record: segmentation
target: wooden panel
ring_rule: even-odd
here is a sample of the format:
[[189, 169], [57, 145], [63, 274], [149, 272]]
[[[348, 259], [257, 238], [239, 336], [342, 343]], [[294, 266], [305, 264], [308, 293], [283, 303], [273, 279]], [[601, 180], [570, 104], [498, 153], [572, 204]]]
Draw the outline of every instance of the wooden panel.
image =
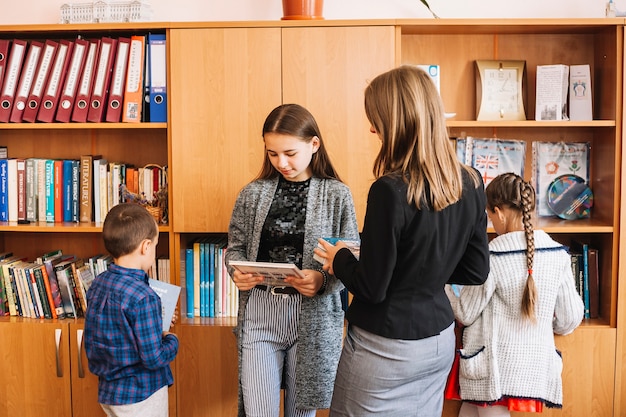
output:
[[[11, 416], [31, 416], [64, 417], [72, 416], [71, 408], [70, 377], [69, 333], [67, 323], [36, 320], [11, 319], [0, 323], [0, 393], [0, 404], [2, 404], [2, 415]], [[58, 357], [60, 376], [57, 376], [57, 350], [55, 342], [55, 330], [61, 330]]]
[[283, 99], [285, 103], [295, 102], [308, 108], [317, 120], [332, 161], [342, 179], [350, 186], [355, 202], [359, 226], [362, 227], [368, 191], [373, 179], [372, 166], [380, 147], [379, 137], [369, 132], [370, 125], [365, 115], [363, 103], [363, 92], [368, 82], [378, 74], [393, 68], [395, 52], [395, 33], [393, 27], [284, 28], [283, 33]]
[[84, 321], [71, 321], [69, 324], [69, 345], [72, 364], [71, 370], [72, 392], [80, 395], [72, 395], [72, 403], [73, 417], [107, 417], [98, 402], [98, 377], [89, 372], [87, 359], [84, 344], [84, 335], [79, 334], [84, 330]]
[[180, 325], [173, 330], [178, 336], [180, 341], [179, 352], [176, 359], [177, 411], [177, 416], [194, 417], [212, 417], [233, 416], [237, 415], [237, 387], [238, 373], [236, 341], [231, 326]]
[[170, 36], [171, 53], [170, 62], [171, 85], [170, 96], [172, 145], [173, 223], [175, 232], [226, 232], [236, 196], [240, 189], [260, 171], [264, 151], [261, 133], [263, 121], [269, 112], [281, 103], [280, 28], [241, 29], [172, 30]]

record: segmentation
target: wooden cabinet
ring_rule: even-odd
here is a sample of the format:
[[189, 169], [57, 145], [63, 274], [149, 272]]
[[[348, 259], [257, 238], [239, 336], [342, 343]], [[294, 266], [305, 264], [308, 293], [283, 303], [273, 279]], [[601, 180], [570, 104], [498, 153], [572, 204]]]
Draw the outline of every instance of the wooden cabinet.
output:
[[93, 417], [106, 416], [97, 401], [97, 377], [88, 372], [84, 350], [80, 351], [79, 328], [74, 322], [22, 320], [19, 317], [0, 322], [0, 344], [2, 345], [0, 367], [0, 402], [6, 415], [37, 416], [44, 414], [51, 417]]
[[[0, 341], [3, 360], [0, 366], [0, 404], [6, 414], [25, 416], [94, 417], [105, 416], [97, 401], [97, 378], [88, 372], [84, 349], [80, 349], [80, 335], [82, 331], [82, 320], [42, 320], [1, 317], [0, 322]], [[121, 162], [139, 167], [149, 164], [170, 165], [168, 123], [1, 123], [0, 128], [0, 145], [7, 147], [9, 158], [79, 159], [83, 154], [100, 155], [110, 162]], [[105, 252], [101, 235], [102, 223], [49, 223], [39, 221], [26, 225], [9, 222], [0, 222], [0, 251], [10, 251], [31, 261], [43, 254], [57, 249], [83, 258]], [[51, 39], [56, 40], [110, 36], [117, 37], [166, 30], [161, 26], [133, 24], [92, 25], [76, 25], [0, 26], [0, 38], [11, 39], [17, 38], [29, 41]], [[159, 255], [169, 256], [171, 242], [170, 225], [160, 225], [161, 238], [157, 251]], [[175, 412], [175, 391], [171, 391], [171, 408]]]
[[[169, 224], [160, 227], [159, 255], [170, 256], [172, 282], [181, 283], [181, 252], [198, 236], [214, 233], [225, 234], [238, 190], [259, 173], [263, 156], [262, 124], [269, 111], [281, 103], [297, 102], [311, 110], [319, 124], [332, 159], [342, 179], [351, 187], [361, 227], [369, 188], [373, 180], [372, 165], [380, 144], [370, 131], [363, 107], [363, 90], [371, 78], [399, 64], [438, 64], [441, 68], [441, 92], [446, 110], [457, 114], [447, 122], [451, 136], [496, 137], [532, 141], [587, 141], [591, 143], [591, 184], [595, 197], [592, 219], [575, 221], [540, 218], [536, 224], [567, 246], [574, 239], [586, 238], [600, 250], [601, 318], [585, 321], [572, 335], [556, 338], [564, 357], [564, 410], [543, 412], [553, 416], [622, 415], [621, 399], [626, 398], [625, 368], [626, 318], [625, 289], [617, 283], [626, 270], [619, 251], [626, 243], [620, 231], [624, 221], [622, 185], [626, 180], [622, 134], [624, 130], [624, 19], [577, 19], [501, 20], [427, 19], [415, 20], [227, 22], [6, 27], [0, 27], [0, 37], [36, 39], [145, 33], [156, 30], [166, 33], [168, 41], [168, 123], [0, 124], [0, 144], [8, 147], [10, 157], [77, 158], [87, 153], [140, 166], [150, 164], [169, 165]], [[0, 369], [0, 403], [15, 415], [40, 415], [42, 409], [59, 416], [98, 416], [97, 383], [92, 375], [78, 376], [79, 364], [86, 371], [84, 353], [79, 350], [81, 322], [1, 318], [0, 323], [1, 360]], [[237, 406], [237, 364], [232, 320], [182, 319], [175, 329], [181, 340], [180, 352], [174, 364], [175, 386], [170, 391], [170, 416], [231, 416]], [[536, 65], [590, 63], [594, 104], [594, 121], [535, 122], [534, 118]], [[527, 121], [477, 121], [474, 63], [478, 59], [526, 60]], [[30, 259], [55, 248], [84, 257], [105, 251], [101, 241], [101, 224], [39, 223], [27, 225], [0, 223], [0, 250], [11, 250]], [[447, 402], [443, 413], [455, 417], [459, 403]], [[525, 177], [530, 178], [532, 146], [527, 146]], [[55, 335], [60, 331], [58, 362], [62, 376], [58, 377]]]
[[[464, 20], [447, 22], [399, 21], [400, 41], [400, 63], [405, 64], [438, 64], [441, 68], [441, 94], [447, 112], [455, 112], [456, 116], [448, 121], [450, 137], [471, 136], [485, 138], [519, 139], [527, 142], [525, 177], [531, 179], [532, 141], [560, 142], [591, 142], [591, 186], [595, 198], [591, 219], [571, 221], [542, 217], [536, 219], [535, 227], [546, 231], [568, 247], [574, 239], [585, 239], [600, 250], [601, 298], [599, 319], [587, 320], [571, 335], [557, 338], [557, 343], [564, 356], [564, 409], [558, 411], [546, 410], [544, 414], [561, 416], [612, 415], [614, 404], [613, 385], [614, 381], [616, 330], [621, 325], [617, 317], [620, 220], [622, 149], [623, 22], [600, 20], [522, 20], [505, 22]], [[556, 63], [570, 65], [585, 63], [591, 66], [594, 110], [594, 121], [538, 122], [534, 120], [536, 66]], [[474, 61], [479, 59], [526, 60], [527, 121], [476, 121], [476, 101]], [[458, 404], [446, 403], [446, 415], [455, 416]]]

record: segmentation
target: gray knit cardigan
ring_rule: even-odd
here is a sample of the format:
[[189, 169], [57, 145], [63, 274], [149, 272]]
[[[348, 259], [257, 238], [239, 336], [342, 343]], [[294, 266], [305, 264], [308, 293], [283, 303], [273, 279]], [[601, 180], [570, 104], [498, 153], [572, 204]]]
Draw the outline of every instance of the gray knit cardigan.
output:
[[[342, 344], [344, 317], [339, 293], [344, 287], [339, 280], [331, 275], [325, 293], [311, 297], [303, 296], [298, 327], [298, 344], [296, 374], [296, 407], [306, 409], [320, 409], [329, 408]], [[341, 237], [355, 240], [359, 237], [353, 200], [349, 188], [339, 181], [312, 177], [308, 191], [303, 251], [303, 269], [317, 269], [322, 266], [313, 259], [313, 250], [317, 245], [317, 239], [321, 237]], [[270, 207], [278, 182], [277, 178], [270, 180], [257, 180], [244, 187], [237, 198], [229, 227], [226, 263], [235, 260], [256, 260], [262, 228]], [[241, 291], [239, 301], [238, 322], [235, 331], [238, 341], [239, 358], [241, 353], [242, 322], [250, 291]], [[239, 405], [238, 416], [245, 416], [242, 399], [241, 384], [239, 380]], [[241, 359], [239, 359], [239, 372], [241, 376]]]
[[507, 396], [542, 400], [550, 407], [562, 407], [562, 358], [555, 346], [554, 333], [563, 335], [571, 333], [582, 322], [584, 311], [583, 301], [576, 290], [571, 267], [571, 259], [565, 247], [539, 229], [535, 233], [535, 250], [533, 275], [537, 288], [538, 301], [536, 307], [537, 322], [533, 323], [521, 316], [521, 300], [527, 276], [525, 232], [511, 232], [494, 238], [490, 243], [490, 274], [482, 286], [464, 286], [458, 298], [447, 285], [446, 291], [458, 321], [464, 324], [459, 377], [461, 399], [491, 402]]

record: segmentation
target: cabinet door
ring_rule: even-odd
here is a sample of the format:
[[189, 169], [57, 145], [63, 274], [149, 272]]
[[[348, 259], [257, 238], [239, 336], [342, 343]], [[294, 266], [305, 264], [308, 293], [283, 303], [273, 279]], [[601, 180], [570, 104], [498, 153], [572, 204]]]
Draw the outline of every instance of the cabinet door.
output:
[[377, 136], [369, 132], [370, 125], [366, 117], [363, 104], [364, 90], [370, 80], [379, 74], [394, 67], [395, 59], [395, 29], [390, 26], [362, 26], [358, 27], [315, 27], [283, 28], [283, 102], [300, 104], [308, 108], [317, 120], [332, 162], [343, 181], [350, 186], [355, 202], [359, 226], [362, 227], [368, 191], [374, 179], [372, 169], [374, 160], [380, 148], [380, 142]]
[[176, 376], [178, 415], [188, 417], [212, 417], [233, 416], [237, 415], [237, 389], [238, 369], [236, 339], [231, 326], [207, 325], [179, 325], [175, 330], [180, 342], [176, 363]]
[[226, 232], [237, 192], [260, 171], [263, 156], [262, 125], [268, 113], [281, 102], [280, 28], [229, 28], [225, 29], [183, 29], [170, 31], [170, 91], [172, 154], [173, 226], [175, 232]]
[[71, 375], [72, 389], [72, 403], [73, 417], [105, 417], [106, 415], [98, 403], [98, 377], [89, 372], [87, 359], [84, 344], [84, 322], [70, 323], [69, 340], [70, 355], [72, 363]]
[[55, 322], [12, 319], [0, 323], [0, 402], [2, 409], [2, 415], [28, 417], [65, 417], [72, 416], [71, 410], [69, 337], [67, 324]]

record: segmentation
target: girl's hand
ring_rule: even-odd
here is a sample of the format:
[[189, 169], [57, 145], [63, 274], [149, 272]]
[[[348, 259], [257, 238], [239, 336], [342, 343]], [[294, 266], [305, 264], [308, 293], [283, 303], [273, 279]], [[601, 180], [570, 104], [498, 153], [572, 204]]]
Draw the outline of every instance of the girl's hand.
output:
[[304, 278], [295, 276], [285, 278], [285, 282], [290, 284], [303, 295], [309, 297], [315, 296], [323, 285], [323, 276], [321, 272], [315, 270], [303, 269]]
[[258, 275], [241, 273], [239, 270], [235, 270], [233, 276], [232, 274], [232, 279], [235, 284], [239, 290], [244, 291], [250, 290], [257, 285], [263, 282], [263, 277]]

